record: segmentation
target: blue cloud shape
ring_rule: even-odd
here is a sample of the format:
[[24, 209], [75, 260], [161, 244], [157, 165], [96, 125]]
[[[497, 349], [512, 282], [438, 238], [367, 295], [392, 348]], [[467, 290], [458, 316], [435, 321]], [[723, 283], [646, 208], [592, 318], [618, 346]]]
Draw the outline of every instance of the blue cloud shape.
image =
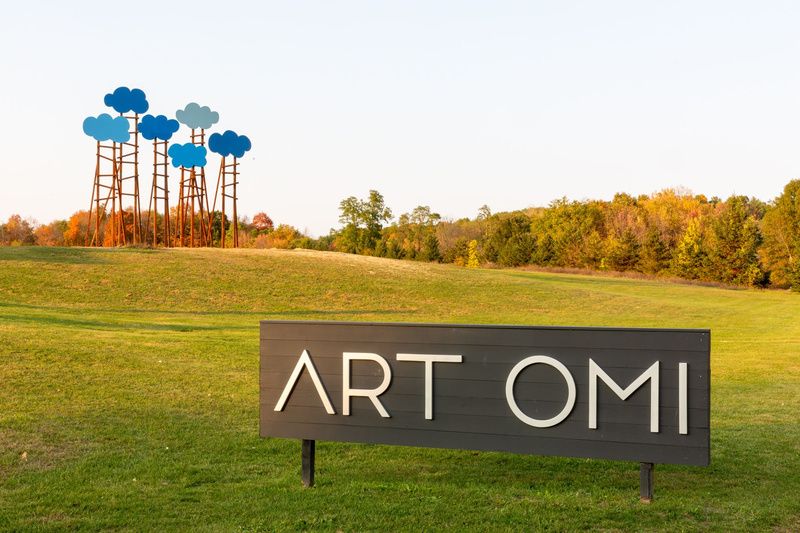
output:
[[188, 143], [183, 144], [174, 144], [169, 147], [168, 154], [171, 158], [173, 167], [182, 167], [189, 168], [195, 166], [205, 167], [206, 163], [206, 159], [207, 151], [205, 147]]
[[127, 113], [131, 111], [138, 114], [145, 113], [149, 108], [149, 104], [143, 91], [137, 88], [132, 89], [122, 86], [115, 89], [113, 93], [106, 94], [104, 100], [105, 105], [111, 107], [119, 113]]
[[251, 149], [251, 142], [247, 136], [243, 135], [239, 135], [233, 131], [227, 129], [223, 134], [215, 133], [210, 136], [208, 144], [210, 150], [224, 157], [231, 155], [238, 158], [243, 157], [244, 153]]
[[163, 115], [154, 116], [149, 114], [144, 116], [138, 126], [139, 131], [144, 138], [148, 140], [152, 140], [157, 139], [166, 141], [170, 139], [173, 134], [178, 130], [180, 125], [177, 120], [169, 119]]
[[108, 113], [103, 113], [96, 117], [92, 116], [87, 117], [83, 123], [83, 132], [99, 141], [126, 142], [130, 140], [129, 125], [128, 119], [121, 117], [111, 117]]
[[187, 105], [183, 110], [176, 111], [176, 117], [178, 121], [193, 129], [208, 129], [219, 121], [219, 114], [211, 109], [207, 106], [202, 106], [193, 102]]

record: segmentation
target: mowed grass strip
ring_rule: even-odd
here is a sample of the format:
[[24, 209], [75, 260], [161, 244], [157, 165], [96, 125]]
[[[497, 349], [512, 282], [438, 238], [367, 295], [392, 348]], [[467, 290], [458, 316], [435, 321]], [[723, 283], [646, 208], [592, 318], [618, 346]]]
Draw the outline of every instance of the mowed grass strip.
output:
[[[482, 270], [305, 251], [0, 248], [0, 530], [68, 530], [82, 529], [240, 531], [281, 530], [575, 530], [797, 530], [800, 521], [800, 296], [783, 292], [721, 289], [661, 282], [506, 270]], [[319, 442], [316, 487], [308, 491], [300, 486], [298, 441], [258, 438], [258, 321], [265, 318], [566, 325], [711, 328], [712, 332], [712, 467], [657, 466], [655, 502], [648, 506], [638, 503], [638, 463]]]

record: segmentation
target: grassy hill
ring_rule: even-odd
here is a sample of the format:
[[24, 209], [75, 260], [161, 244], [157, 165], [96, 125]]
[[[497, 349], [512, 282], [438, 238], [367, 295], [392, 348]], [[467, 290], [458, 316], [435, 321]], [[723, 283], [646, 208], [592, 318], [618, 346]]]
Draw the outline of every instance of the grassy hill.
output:
[[[433, 530], [629, 529], [800, 530], [800, 296], [782, 292], [721, 289], [647, 281], [517, 271], [482, 270], [302, 251], [0, 248], [0, 529], [83, 529], [239, 531], [298, 529], [347, 530]], [[638, 464], [633, 463], [321, 442], [317, 449], [317, 486], [309, 491], [300, 487], [298, 441], [258, 438], [258, 321], [263, 318], [712, 328], [712, 467], [657, 466], [655, 502], [649, 506], [638, 503]]]

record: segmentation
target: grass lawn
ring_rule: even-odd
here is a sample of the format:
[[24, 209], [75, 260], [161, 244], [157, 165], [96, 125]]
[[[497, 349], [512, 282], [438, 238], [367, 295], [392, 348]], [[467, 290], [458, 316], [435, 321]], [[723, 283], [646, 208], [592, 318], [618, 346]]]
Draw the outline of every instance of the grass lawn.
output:
[[[671, 530], [800, 530], [800, 295], [774, 291], [734, 290], [649, 281], [503, 270], [480, 270], [305, 251], [0, 248], [0, 530], [183, 530], [206, 531], [315, 530]], [[258, 438], [258, 325], [263, 318], [706, 328], [712, 329], [712, 466], [707, 467], [656, 466], [656, 500], [648, 506], [638, 503], [638, 463], [322, 442], [317, 444], [317, 486], [311, 490], [301, 488], [299, 441]]]

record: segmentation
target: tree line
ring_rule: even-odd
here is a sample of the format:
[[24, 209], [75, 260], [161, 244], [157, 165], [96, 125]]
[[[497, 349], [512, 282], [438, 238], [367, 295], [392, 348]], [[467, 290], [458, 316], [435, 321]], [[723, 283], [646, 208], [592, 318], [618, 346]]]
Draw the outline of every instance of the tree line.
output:
[[[618, 192], [611, 201], [558, 199], [546, 206], [496, 214], [484, 205], [474, 218], [446, 220], [428, 206], [421, 205], [395, 219], [382, 194], [372, 189], [365, 198], [347, 197], [339, 203], [340, 227], [315, 240], [286, 224], [276, 226], [264, 212], [240, 221], [240, 246], [266, 248], [306, 248], [409, 260], [450, 263], [462, 266], [496, 265], [505, 267], [534, 266], [630, 272], [744, 286], [790, 288], [800, 291], [800, 180], [793, 180], [786, 185], [781, 195], [769, 202], [736, 194], [724, 200], [674, 188], [636, 197]], [[84, 246], [88, 213], [81, 210], [68, 219], [40, 226], [15, 214], [0, 226], [0, 244], [23, 244]]]
[[736, 194], [726, 199], [693, 194], [685, 190], [667, 189], [651, 195], [634, 196], [618, 192], [611, 201], [557, 199], [545, 207], [493, 214], [487, 206], [482, 207], [475, 218], [444, 220], [428, 206], [420, 206], [394, 219], [381, 194], [373, 189], [364, 200], [350, 196], [340, 203], [340, 227], [321, 239], [301, 239], [304, 247], [401, 259], [444, 262], [465, 266], [494, 265], [513, 267], [528, 265], [641, 273], [743, 286], [791, 288], [800, 291], [800, 180], [793, 180], [786, 185], [781, 195], [769, 202]]
[[[67, 219], [53, 221], [47, 224], [38, 224], [34, 219], [24, 219], [18, 214], [10, 216], [6, 223], [0, 225], [0, 245], [83, 246], [88, 245], [90, 212], [81, 209]], [[246, 217], [239, 217], [239, 242], [244, 242], [245, 246], [265, 248], [276, 247], [290, 248], [290, 243], [303, 236], [296, 229], [285, 225], [275, 227], [271, 218], [265, 212], [259, 212], [251, 220]], [[211, 241], [216, 247], [224, 237], [229, 247], [233, 241], [233, 224], [231, 219], [219, 211], [213, 211], [211, 215]], [[105, 231], [110, 226], [108, 213], [101, 213], [99, 231], [99, 242], [105, 246], [111, 245], [111, 231]], [[131, 236], [134, 222], [133, 210], [127, 209], [123, 211], [123, 222], [126, 234]], [[142, 226], [149, 239], [152, 228], [152, 212], [142, 214]], [[177, 207], [172, 207], [169, 219], [171, 234], [176, 237], [178, 230], [175, 223], [178, 219]], [[163, 227], [163, 215], [157, 214], [159, 228]], [[163, 245], [160, 233], [157, 238], [159, 245]], [[199, 221], [194, 229], [200, 232]], [[223, 221], [225, 230], [223, 235]]]

